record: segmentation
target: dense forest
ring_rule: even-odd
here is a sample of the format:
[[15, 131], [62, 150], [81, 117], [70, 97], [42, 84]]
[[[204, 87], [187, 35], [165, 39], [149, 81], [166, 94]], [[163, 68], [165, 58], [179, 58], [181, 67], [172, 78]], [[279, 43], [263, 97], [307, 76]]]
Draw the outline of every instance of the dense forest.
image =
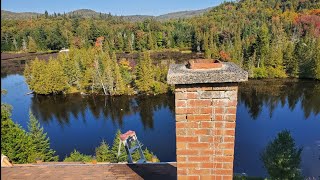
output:
[[[63, 48], [71, 48], [74, 52], [81, 51], [90, 53], [98, 46], [100, 51], [91, 58], [91, 64], [99, 64], [94, 67], [102, 73], [102, 64], [106, 61], [99, 62], [98, 57], [107, 56], [112, 57], [113, 52], [128, 52], [156, 51], [170, 49], [191, 50], [195, 52], [203, 52], [206, 58], [213, 58], [236, 63], [249, 72], [250, 78], [273, 78], [294, 77], [320, 79], [320, 0], [269, 0], [265, 1], [259, 0], [242, 0], [235, 2], [226, 2], [212, 9], [201, 16], [183, 19], [163, 21], [157, 21], [153, 19], [148, 19], [141, 22], [131, 22], [105, 14], [98, 17], [90, 18], [79, 17], [75, 14], [56, 14], [50, 15], [46, 13], [36, 18], [25, 20], [1, 20], [1, 51], [25, 51], [30, 52], [54, 50], [59, 50]], [[136, 78], [138, 74], [131, 73], [132, 79], [124, 84], [125, 87], [133, 87], [133, 91], [153, 92], [152, 88], [157, 89], [159, 93], [164, 91], [165, 80], [155, 80], [156, 76], [140, 78], [144, 79], [151, 78], [153, 82], [147, 82], [147, 88], [141, 87], [144, 83], [139, 84]], [[129, 94], [130, 90], [112, 85], [104, 88], [101, 82], [99, 90], [107, 94]], [[92, 80], [87, 84], [76, 83], [68, 77], [64, 86], [77, 87], [79, 92], [80, 88], [92, 89], [99, 84]], [[114, 61], [109, 63], [110, 67], [114, 68], [112, 78], [117, 80], [117, 66], [122, 66]], [[71, 54], [69, 59], [81, 67], [82, 58], [75, 60]], [[56, 90], [42, 91], [42, 94], [55, 93]], [[86, 70], [84, 66], [80, 73], [83, 78]], [[57, 91], [65, 91], [65, 87], [60, 87]], [[146, 55], [141, 55], [143, 59], [148, 59]], [[108, 80], [110, 76], [100, 76]], [[123, 82], [126, 77], [122, 74]]]
[[93, 48], [89, 48], [87, 49], [71, 49], [68, 54], [61, 53], [56, 59], [49, 59], [48, 62], [36, 59], [25, 67], [24, 75], [29, 86], [29, 88], [38, 94], [57, 94], [61, 92], [70, 93], [80, 92], [83, 93], [95, 93], [109, 95], [130, 95], [139, 93], [152, 94], [159, 94], [167, 92], [169, 88], [166, 82], [166, 77], [168, 69], [166, 65], [156, 64], [156, 65], [152, 63], [149, 52], [144, 52], [139, 59], [133, 69], [129, 61], [123, 58], [118, 63], [117, 61], [115, 53], [110, 54], [99, 49]]

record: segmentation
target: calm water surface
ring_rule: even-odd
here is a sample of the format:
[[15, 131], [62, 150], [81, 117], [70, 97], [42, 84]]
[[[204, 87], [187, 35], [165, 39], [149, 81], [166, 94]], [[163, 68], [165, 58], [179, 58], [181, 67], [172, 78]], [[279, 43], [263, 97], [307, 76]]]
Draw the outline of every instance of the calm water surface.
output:
[[[174, 114], [174, 95], [146, 96], [128, 96], [114, 97], [73, 95], [48, 97], [32, 95], [24, 95], [30, 91], [24, 81], [24, 77], [18, 74], [1, 76], [1, 89], [8, 89], [8, 94], [2, 97], [2, 102], [10, 103], [13, 107], [12, 119], [26, 129], [29, 109], [34, 113], [50, 137], [51, 147], [56, 150], [61, 160], [74, 149], [86, 154], [94, 154], [94, 150], [104, 138], [111, 145], [117, 128], [122, 131], [133, 130], [137, 132], [138, 137], [146, 147], [156, 154], [162, 161], [176, 161], [175, 123]], [[290, 80], [283, 81], [265, 80], [263, 81], [251, 81], [240, 85], [237, 112], [235, 163], [234, 172], [239, 173], [246, 173], [252, 176], [263, 176], [267, 175], [259, 156], [264, 147], [282, 130], [286, 129], [290, 130], [298, 146], [303, 147], [302, 160], [302, 171], [305, 176], [320, 177], [320, 81]]]

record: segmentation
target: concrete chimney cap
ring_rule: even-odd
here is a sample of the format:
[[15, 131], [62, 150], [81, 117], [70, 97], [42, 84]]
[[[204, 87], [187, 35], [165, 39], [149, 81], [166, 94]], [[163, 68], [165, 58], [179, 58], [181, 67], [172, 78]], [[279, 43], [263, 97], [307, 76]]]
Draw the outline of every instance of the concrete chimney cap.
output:
[[245, 71], [235, 64], [231, 62], [223, 62], [221, 68], [217, 69], [191, 69], [187, 68], [185, 64], [171, 64], [168, 72], [167, 79], [168, 84], [194, 84], [215, 83], [238, 82], [248, 81], [248, 72]]

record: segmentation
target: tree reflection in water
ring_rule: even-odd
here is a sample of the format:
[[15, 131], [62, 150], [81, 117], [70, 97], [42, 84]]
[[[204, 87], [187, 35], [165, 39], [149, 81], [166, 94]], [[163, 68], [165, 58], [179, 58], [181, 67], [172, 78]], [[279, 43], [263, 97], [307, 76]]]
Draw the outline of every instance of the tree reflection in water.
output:
[[301, 108], [303, 109], [306, 120], [312, 113], [316, 115], [320, 113], [320, 81], [306, 80], [287, 79], [285, 80], [251, 80], [247, 82], [240, 84], [239, 89], [239, 103], [243, 103], [247, 107], [250, 114], [252, 118], [256, 120], [265, 105], [269, 110], [271, 118], [273, 113], [276, 106], [280, 103], [283, 108], [287, 102], [291, 111], [294, 110], [299, 101], [301, 102]]
[[86, 111], [90, 111], [97, 121], [102, 115], [104, 120], [110, 119], [114, 124], [118, 124], [121, 128], [123, 125], [124, 116], [139, 114], [142, 123], [145, 129], [148, 128], [153, 129], [153, 115], [154, 111], [164, 108], [169, 108], [172, 113], [174, 110], [174, 106], [173, 95], [167, 95], [147, 96], [143, 95], [139, 96], [116, 96], [114, 97], [98, 95], [87, 95], [74, 94], [70, 95], [64, 95], [48, 96], [34, 95], [32, 98], [32, 102], [31, 109], [45, 124], [56, 119], [61, 126], [69, 125], [71, 119], [78, 120], [80, 115], [83, 121], [87, 121], [85, 117]]
[[[53, 120], [55, 116], [61, 126], [69, 125], [70, 121], [71, 115], [77, 120], [80, 115], [82, 120], [86, 122], [85, 113], [88, 109], [93, 115], [97, 119], [102, 116], [104, 120], [111, 119], [115, 125], [116, 123], [122, 128], [124, 116], [132, 115], [138, 113], [143, 124], [144, 128], [153, 128], [153, 112], [162, 108], [168, 107], [174, 113], [174, 107], [173, 94], [168, 98], [167, 94], [155, 96], [115, 96], [115, 97], [96, 95], [86, 95], [75, 94], [71, 95], [42, 96], [38, 95], [33, 96], [31, 110], [42, 120], [47, 123]], [[261, 112], [264, 106], [268, 108], [271, 117], [276, 106], [280, 103], [282, 107], [287, 103], [292, 112], [300, 101], [302, 110], [303, 109], [306, 120], [312, 113], [316, 115], [320, 113], [320, 82], [310, 80], [251, 80], [245, 83], [241, 83], [239, 87], [239, 103], [244, 103], [252, 118], [256, 120]]]

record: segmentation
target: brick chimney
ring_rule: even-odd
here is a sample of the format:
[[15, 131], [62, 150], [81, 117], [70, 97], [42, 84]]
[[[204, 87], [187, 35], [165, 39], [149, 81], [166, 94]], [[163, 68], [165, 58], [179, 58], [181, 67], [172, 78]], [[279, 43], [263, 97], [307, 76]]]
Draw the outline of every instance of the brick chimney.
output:
[[227, 62], [216, 65], [210, 64], [207, 59], [202, 61], [191, 61], [188, 65], [176, 64], [170, 66], [168, 74], [168, 84], [175, 84], [175, 101], [176, 123], [176, 143], [177, 165], [177, 173], [178, 179], [199, 179], [232, 180], [233, 176], [234, 145], [235, 141], [236, 112], [237, 102], [238, 81], [239, 82], [248, 80], [248, 73], [233, 63]]

